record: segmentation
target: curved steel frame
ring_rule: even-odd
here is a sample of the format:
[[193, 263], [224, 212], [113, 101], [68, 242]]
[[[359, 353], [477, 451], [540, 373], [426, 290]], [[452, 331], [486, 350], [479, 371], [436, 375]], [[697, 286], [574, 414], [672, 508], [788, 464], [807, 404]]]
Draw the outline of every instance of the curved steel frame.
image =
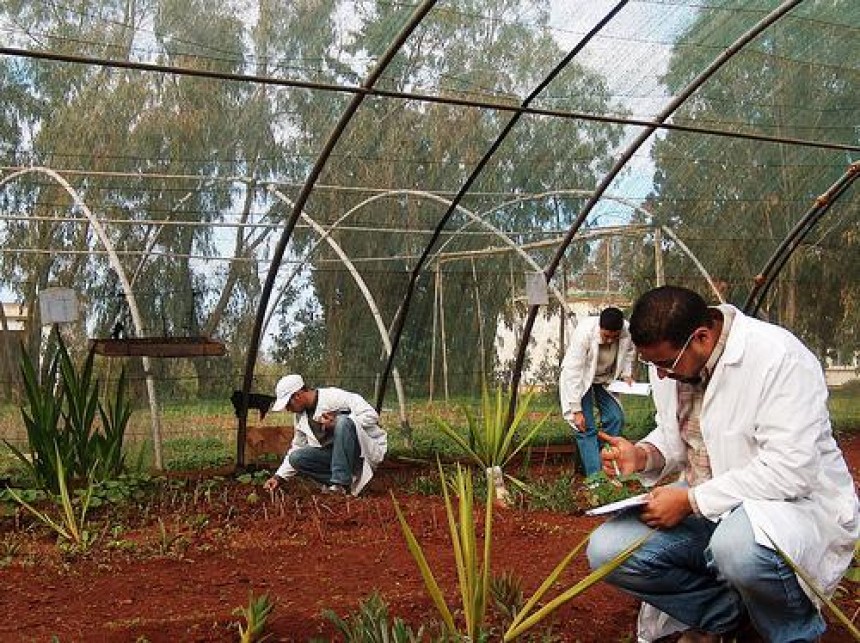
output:
[[[307, 260], [321, 243], [327, 238], [328, 234], [334, 230], [345, 220], [360, 209], [377, 200], [404, 195], [417, 197], [439, 202], [447, 206], [451, 205], [452, 200], [427, 191], [408, 189], [393, 189], [368, 197], [345, 212], [326, 229], [325, 234], [320, 236], [317, 243], [304, 255], [303, 262]], [[536, 270], [541, 270], [540, 266], [518, 245], [502, 231], [483, 219], [485, 215], [498, 208], [482, 213], [476, 213], [458, 205], [457, 210], [470, 218], [471, 222], [483, 226], [523, 258], [523, 260]], [[267, 328], [276, 305], [283, 293], [283, 287], [277, 294], [274, 301], [269, 304], [268, 309], [263, 325], [263, 330]], [[564, 304], [564, 299], [561, 293], [553, 287], [554, 293], [562, 306]], [[275, 183], [267, 188], [271, 191], [276, 190]], [[298, 271], [297, 269], [286, 282], [289, 283]]]
[[[723, 297], [707, 270], [691, 250], [675, 233], [672, 229], [666, 226], [658, 226], [689, 257], [706, 281], [718, 300], [723, 301]], [[483, 213], [483, 217], [493, 212], [516, 203], [539, 199], [562, 194], [574, 194], [580, 196], [589, 196], [592, 191], [577, 189], [560, 189], [539, 194], [522, 197], [503, 203]], [[604, 194], [602, 198], [613, 201], [630, 208], [651, 218], [651, 213], [640, 205], [626, 198]], [[445, 246], [450, 240], [441, 245], [434, 256], [441, 256]], [[600, 228], [589, 230], [594, 236], [601, 236]], [[467, 221], [458, 231], [462, 231], [472, 223]], [[563, 308], [570, 311], [566, 301], [561, 301]], [[549, 287], [558, 292], [550, 282]], [[537, 265], [532, 260], [529, 265]], [[521, 247], [517, 245], [517, 250], [522, 251]]]
[[[513, 114], [496, 139], [489, 147], [458, 191], [447, 211], [439, 221], [424, 251], [412, 271], [406, 294], [394, 322], [392, 336], [393, 351], [386, 364], [381, 377], [376, 403], [377, 408], [381, 408], [389, 375], [392, 367], [393, 357], [397, 350], [419, 274], [433, 247], [439, 239], [442, 231], [458, 205], [489, 161], [525, 113], [524, 109], [528, 107], [567, 65], [616, 14], [627, 4], [628, 0], [621, 0], [582, 38], [564, 58], [532, 91]], [[522, 368], [521, 360], [516, 368]]]
[[786, 263], [797, 248], [830, 208], [848, 189], [860, 173], [860, 161], [851, 164], [843, 175], [824, 193], [815, 199], [812, 207], [805, 213], [779, 246], [760, 272], [755, 278], [754, 286], [750, 293], [744, 306], [744, 311], [752, 315], [757, 315], [770, 288]]
[[[262, 292], [249, 345], [242, 388], [242, 408], [247, 409], [249, 393], [261, 338], [263, 320], [278, 271], [293, 231], [303, 209], [321, 173], [341, 136], [365, 99], [365, 93], [359, 93], [354, 95], [348, 106], [335, 126], [314, 164], [296, 199], [290, 216], [286, 223], [281, 237], [274, 251], [272, 261]], [[435, 5], [437, 0], [424, 0], [414, 11], [407, 22], [391, 43], [378, 62], [362, 83], [362, 88], [372, 88], [411, 34]], [[243, 467], [245, 458], [244, 448], [247, 429], [247, 411], [240, 414], [237, 432], [237, 467]], [[396, 351], [396, 345], [392, 350], [392, 356]]]
[[[86, 204], [77, 192], [62, 176], [52, 169], [44, 167], [33, 167], [14, 172], [0, 179], [0, 188], [13, 179], [29, 173], [43, 173], [56, 181], [69, 194], [73, 201], [81, 210], [95, 231], [98, 238], [107, 251], [109, 263], [116, 273], [125, 294], [132, 320], [138, 333], [144, 334], [145, 330], [133, 290], [113, 245], [98, 219], [94, 216]], [[149, 358], [145, 356], [141, 358], [146, 378], [146, 385], [150, 408], [155, 467], [160, 470], [163, 468], [160, 419], [158, 409], [156, 391]]]
[[[688, 84], [676, 97], [671, 100], [655, 119], [658, 124], [667, 120], [690, 96], [739, 51], [771, 25], [799, 4], [803, 0], [787, 0], [757, 23], [727, 48]], [[627, 148], [598, 186], [587, 204], [574, 222], [552, 261], [545, 271], [546, 280], [550, 280], [577, 232], [604, 193], [632, 156], [656, 130], [656, 126], [650, 126], [643, 131]], [[511, 393], [508, 417], [508, 424], [513, 420], [517, 402], [519, 381], [528, 343], [538, 310], [538, 306], [532, 306], [525, 324], [516, 360], [512, 370]]]

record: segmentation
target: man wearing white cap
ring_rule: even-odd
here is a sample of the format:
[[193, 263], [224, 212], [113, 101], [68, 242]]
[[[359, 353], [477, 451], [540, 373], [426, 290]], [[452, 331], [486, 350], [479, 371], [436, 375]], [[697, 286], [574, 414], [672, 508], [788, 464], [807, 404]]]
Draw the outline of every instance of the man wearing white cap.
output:
[[374, 469], [383, 459], [387, 449], [387, 434], [379, 425], [379, 416], [375, 409], [358, 394], [332, 387], [315, 389], [306, 386], [302, 377], [296, 373], [280, 378], [276, 386], [276, 398], [271, 411], [290, 410], [296, 414], [293, 442], [281, 465], [273, 476], [266, 481], [264, 488], [271, 492], [290, 477], [299, 474], [310, 478], [322, 484], [324, 492], [344, 495], [350, 493], [357, 496], [372, 477]]

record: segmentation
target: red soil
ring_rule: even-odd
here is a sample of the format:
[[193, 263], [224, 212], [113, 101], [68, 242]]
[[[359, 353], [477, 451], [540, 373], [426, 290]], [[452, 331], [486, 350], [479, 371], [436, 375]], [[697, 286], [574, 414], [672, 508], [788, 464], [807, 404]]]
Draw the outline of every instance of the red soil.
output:
[[[191, 481], [185, 491], [166, 493], [138, 510], [110, 517], [94, 516], [94, 524], [108, 524], [89, 553], [75, 556], [62, 555], [48, 530], [32, 527], [28, 517], [0, 519], [0, 631], [0, 641], [49, 641], [54, 634], [60, 642], [222, 642], [238, 640], [236, 608], [248, 605], [249, 594], [269, 594], [275, 604], [267, 629], [274, 641], [339, 640], [335, 628], [321, 614], [326, 607], [344, 617], [355, 613], [359, 604], [377, 590], [389, 606], [391, 615], [402, 618], [415, 629], [437, 617], [398, 525], [389, 491], [393, 489], [451, 606], [460, 603], [442, 499], [402, 492], [413, 472], [386, 467], [360, 499], [317, 495], [311, 486], [300, 483], [284, 499], [274, 503], [259, 489], [229, 480], [206, 497], [204, 486]], [[493, 575], [508, 571], [521, 579], [527, 598], [559, 562], [600, 520], [548, 511], [498, 510], [493, 527]], [[553, 637], [532, 640], [607, 642], [635, 641], [636, 601], [603, 583], [559, 609], [550, 620]], [[550, 593], [553, 597], [587, 573], [581, 553]], [[847, 582], [838, 602], [850, 617], [860, 604], [860, 593]], [[860, 460], [860, 438], [841, 440], [856, 480]], [[825, 643], [849, 640], [850, 635], [829, 619]]]

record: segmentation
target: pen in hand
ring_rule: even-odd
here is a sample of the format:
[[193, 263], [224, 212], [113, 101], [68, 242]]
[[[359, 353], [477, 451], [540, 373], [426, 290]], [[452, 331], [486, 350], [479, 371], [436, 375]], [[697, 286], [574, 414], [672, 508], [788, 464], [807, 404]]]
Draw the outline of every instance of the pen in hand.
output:
[[[614, 485], [619, 486], [622, 484], [620, 480], [622, 475], [616, 458], [613, 455], [612, 461], [615, 477], [612, 481]], [[603, 446], [603, 451], [611, 451], [612, 448], [608, 443]]]

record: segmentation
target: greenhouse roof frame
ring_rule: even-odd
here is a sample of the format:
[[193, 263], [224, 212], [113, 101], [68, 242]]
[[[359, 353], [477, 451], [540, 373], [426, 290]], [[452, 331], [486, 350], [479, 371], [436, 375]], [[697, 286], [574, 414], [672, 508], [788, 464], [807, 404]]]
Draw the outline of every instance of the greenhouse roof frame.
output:
[[[700, 6], [686, 6], [682, 0], [654, 2], [651, 8], [658, 16], [675, 11], [693, 14], [737, 14], [732, 28], [714, 39], [704, 23], [704, 32], [670, 41], [674, 53], [687, 47], [695, 54], [690, 69], [663, 71], [659, 84], [666, 88], [646, 97], [660, 103], [650, 117], [628, 114], [624, 109], [611, 110], [606, 102], [603, 110], [592, 108], [587, 101], [574, 99], [560, 109], [556, 104], [558, 96], [549, 96], [549, 90], [581, 63], [600, 38], [613, 45], [619, 18], [635, 4], [640, 11], [645, 4], [642, 0], [607, 0], [601, 4], [600, 13], [585, 21], [573, 44], [559, 49], [564, 54], [554, 63], [542, 61], [540, 72], [510, 87], [500, 83], [498, 90], [470, 96], [439, 85], [437, 92], [422, 91], [420, 67], [410, 79], [405, 72], [396, 71], [409, 47], [420, 47], [416, 42], [428, 37], [429, 25], [439, 16], [441, 23], [459, 20], [485, 21], [487, 26], [532, 26], [519, 14], [508, 24], [491, 11], [500, 7], [500, 13], [517, 5], [500, 1], [476, 5], [487, 10], [485, 15], [440, 0], [426, 0], [409, 4], [367, 3], [371, 23], [375, 12], [390, 12], [390, 22], [381, 25], [377, 43], [359, 43], [352, 55], [367, 54], [369, 62], [360, 74], [358, 64], [350, 69], [360, 82], [347, 82], [350, 73], [342, 73], [343, 82], [317, 80], [298, 71], [288, 78], [266, 73], [247, 73], [247, 67], [223, 69], [217, 64], [174, 64], [182, 56], [166, 57], [167, 62], [109, 56], [99, 50], [97, 54], [69, 50], [69, 47], [19, 47], [20, 42], [0, 46], [0, 56], [15, 61], [32, 61], [163, 76], [331, 94], [345, 97], [338, 110], [332, 109], [330, 129], [316, 140], [321, 144], [306, 162], [304, 180], [291, 183], [298, 193], [288, 196], [280, 190], [279, 181], [270, 177], [212, 175], [207, 178], [190, 172], [185, 181], [223, 181], [242, 183], [249, 194], [253, 188], [266, 192], [288, 207], [287, 216], [267, 223], [242, 221], [234, 224], [202, 219], [199, 221], [168, 219], [154, 222], [129, 219], [127, 223], [183, 229], [190, 226], [235, 227], [238, 231], [253, 228], [280, 231], [256, 305], [256, 313], [244, 360], [242, 388], [244, 399], [248, 401], [264, 333], [281, 297], [279, 292], [272, 301], [281, 278], [279, 272], [295, 239], [300, 221], [305, 221], [319, 235], [319, 244], [325, 241], [352, 274], [357, 287], [368, 301], [383, 347], [375, 408], [382, 409], [389, 377], [396, 371], [400, 343], [410, 317], [414, 294], [428, 263], [444, 257], [447, 244], [464, 234], [474, 220], [514, 250], [532, 270], [542, 271], [547, 285], [566, 307], [564, 292], [553, 279], [575, 241], [590, 239], [593, 228], [587, 228], [599, 208], [616, 198], [610, 193], [630, 166], [643, 162], [639, 156], [647, 144], [654, 144], [658, 136], [701, 137], [695, 140], [716, 139], [727, 148], [742, 141], [787, 156], [785, 150], [803, 150], [809, 156], [797, 156], [786, 161], [786, 167], [793, 163], [797, 172], [803, 172], [804, 163], [816, 163], [815, 153], [827, 153], [830, 172], [810, 173], [810, 185], [793, 193], [780, 202], [780, 188], [789, 183], [791, 177], [775, 178], [772, 190], [779, 208], [796, 212], [811, 199], [813, 204], [791, 227], [753, 280], [745, 285], [750, 288], [745, 308], [758, 314], [783, 268], [826, 213], [847, 196], [858, 173], [856, 156], [860, 154], [860, 124], [852, 123], [858, 108], [850, 106], [860, 70], [853, 66], [850, 55], [837, 65], [821, 53], [824, 44], [812, 39], [788, 54], [763, 45], [754, 53], [762, 58], [762, 67], [772, 66], [777, 77], [780, 65], [795, 63], [832, 78], [828, 82], [846, 92], [846, 107], [823, 107], [832, 110], [836, 122], [843, 113], [848, 122], [843, 129], [818, 128], [817, 112], [810, 110], [808, 124], [802, 97], [790, 105], [797, 109], [784, 123], [778, 118], [785, 106], [777, 100], [784, 97], [763, 91], [763, 97], [750, 102], [757, 107], [773, 101], [773, 122], [765, 118], [749, 123], [731, 113], [731, 93], [727, 99], [717, 92], [708, 98], [717, 106], [697, 119], [697, 109], [701, 109], [701, 91], [778, 25], [792, 19], [811, 27], [843, 28], [847, 34], [860, 30], [860, 10], [850, 9], [844, 21], [834, 25], [828, 19], [838, 8], [830, 7], [830, 0], [760, 0], [738, 10], [730, 0], [710, 0]], [[432, 177], [423, 185], [407, 178], [402, 186], [392, 185], [394, 180], [374, 182], [372, 189], [357, 179], [354, 184], [323, 182], [323, 175], [336, 160], [335, 150], [362, 127], [365, 118], [375, 126], [372, 105], [395, 101], [399, 108], [407, 104], [420, 105], [411, 116], [428, 115], [435, 108], [450, 110], [443, 113], [459, 115], [456, 109], [473, 110], [482, 116], [489, 114], [495, 128], [476, 145], [450, 157], [428, 155], [426, 165], [449, 163], [458, 169], [451, 173], [456, 183], [441, 174], [435, 186]], [[391, 259], [408, 266], [405, 288], [387, 331], [370, 286], [367, 285], [356, 267], [361, 261], [379, 261], [381, 255], [351, 256], [347, 248], [329, 235], [348, 231], [339, 224], [359, 208], [399, 196], [425, 198], [443, 204], [444, 212], [421, 229], [420, 245], [413, 253], [399, 253]], [[618, 127], [603, 134], [611, 151], [605, 151], [600, 165], [589, 157], [591, 150], [582, 151], [584, 172], [594, 178], [594, 185], [574, 195], [575, 190], [559, 188], [558, 176], [564, 173], [542, 175], [534, 182], [543, 189], [525, 189], [519, 194], [520, 185], [499, 190], [511, 197], [500, 205], [489, 204], [479, 196], [489, 168], [502, 159], [511, 164], [532, 162], [537, 167], [542, 161], [539, 150], [534, 157], [520, 159], [507, 150], [520, 135], [530, 143], [524, 132], [535, 123], [570, 122], [574, 127]], [[565, 231], [562, 237], [547, 242], [553, 252], [543, 268], [525, 249], [537, 249], [541, 245], [523, 240], [535, 230], [507, 237], [489, 215], [516, 209], [533, 196], [536, 203], [567, 191], [572, 200], [562, 206], [566, 222], [558, 228]], [[665, 202], [657, 205], [658, 214], [652, 217], [660, 190], [653, 186], [647, 198], [627, 199], [638, 221], [647, 220], [650, 230], [662, 230], [694, 263], [712, 291], [722, 300], [717, 281], [692, 249], [681, 240], [690, 238], [673, 224], [683, 216], [674, 212], [686, 206], [686, 193], [675, 186], [676, 193], [663, 185]], [[336, 218], [335, 222], [322, 221], [307, 211], [306, 205], [325, 186], [340, 190], [362, 190], [379, 192], [357, 204], [344, 200], [341, 210], [325, 213]], [[509, 422], [514, 412], [524, 362], [539, 306], [529, 307], [509, 379], [512, 393], [509, 410]], [[109, 240], [101, 240], [125, 291], [137, 326], [143, 328], [131, 284], [127, 282], [120, 259], [133, 251], [115, 248]], [[694, 145], [679, 152], [682, 163], [684, 154], [691, 154], [690, 162], [711, 161], [731, 181], [731, 158], [721, 147], [700, 158]], [[764, 187], [760, 193], [739, 192], [724, 197], [718, 186], [713, 191], [711, 211], [719, 211], [720, 204], [746, 198], [763, 204], [765, 216], [769, 216], [769, 195]], [[162, 177], [166, 181], [182, 177], [181, 173], [143, 174], [104, 171], [101, 169], [69, 169], [68, 174], [79, 173], [83, 182], [98, 176], [125, 176], [130, 179]], [[71, 193], [75, 191], [60, 170], [51, 170], [44, 162], [30, 171], [43, 170], [59, 183], [66, 185], [76, 202], [74, 207], [85, 211], [100, 238], [106, 236], [99, 225], [100, 218], [91, 215], [84, 200]], [[244, 464], [244, 440], [247, 414], [239, 414], [237, 463]], [[751, 152], [739, 162], [737, 172], [759, 167], [773, 169]], [[3, 220], [61, 222], [59, 218], [33, 214], [4, 217]], [[3, 184], [28, 170], [7, 164], [3, 169]], [[254, 254], [230, 257], [230, 263], [266, 262]], [[148, 235], [142, 252], [155, 254], [158, 235]], [[213, 261], [223, 257], [175, 253], [171, 256]], [[839, 162], [848, 167], [840, 179], [833, 182], [832, 170]], [[448, 229], [455, 217], [466, 216], [471, 219], [456, 230]], [[387, 142], [380, 133], [378, 141], [368, 136], [367, 148], [373, 150], [373, 144]], [[663, 145], [664, 159], [676, 151], [671, 145]], [[559, 90], [564, 98], [568, 98], [561, 90], [572, 91], [578, 86], [572, 82]], [[398, 73], [405, 73], [402, 84], [390, 82]], [[303, 264], [312, 262], [313, 249], [302, 258]], [[374, 230], [372, 225], [357, 223], [355, 229]], [[454, 252], [467, 257], [472, 245]], [[83, 252], [67, 248], [55, 251], [56, 254]], [[10, 245], [23, 255], [29, 251], [24, 246]], [[732, 226], [714, 214], [716, 225]], [[696, 170], [687, 171], [678, 179], [678, 185]], [[474, 199], [479, 206], [464, 205], [464, 199]], [[546, 0], [545, 5], [558, 10], [557, 2]], [[541, 21], [535, 20], [535, 33], [540, 31]], [[549, 165], [570, 160], [549, 159]], [[439, 243], [443, 235], [449, 235], [449, 242]], [[722, 108], [726, 118], [715, 118]], [[528, 49], [521, 56], [537, 55]], [[177, 50], [188, 43], [178, 40]], [[624, 194], [619, 194], [617, 202], [624, 203]], [[572, 181], [574, 185], [589, 185], [589, 183]], [[443, 192], [451, 195], [450, 199], [439, 196]], [[314, 258], [319, 264], [330, 259]], [[94, 12], [101, 6], [94, 0]], [[437, 146], [447, 152], [444, 142]], [[635, 39], [635, 31], [625, 37]], [[612, 61], [602, 61], [611, 69]], [[810, 198], [813, 189], [819, 196]], [[653, 66], [655, 76], [660, 66]], [[330, 202], [341, 205], [336, 198]]]

